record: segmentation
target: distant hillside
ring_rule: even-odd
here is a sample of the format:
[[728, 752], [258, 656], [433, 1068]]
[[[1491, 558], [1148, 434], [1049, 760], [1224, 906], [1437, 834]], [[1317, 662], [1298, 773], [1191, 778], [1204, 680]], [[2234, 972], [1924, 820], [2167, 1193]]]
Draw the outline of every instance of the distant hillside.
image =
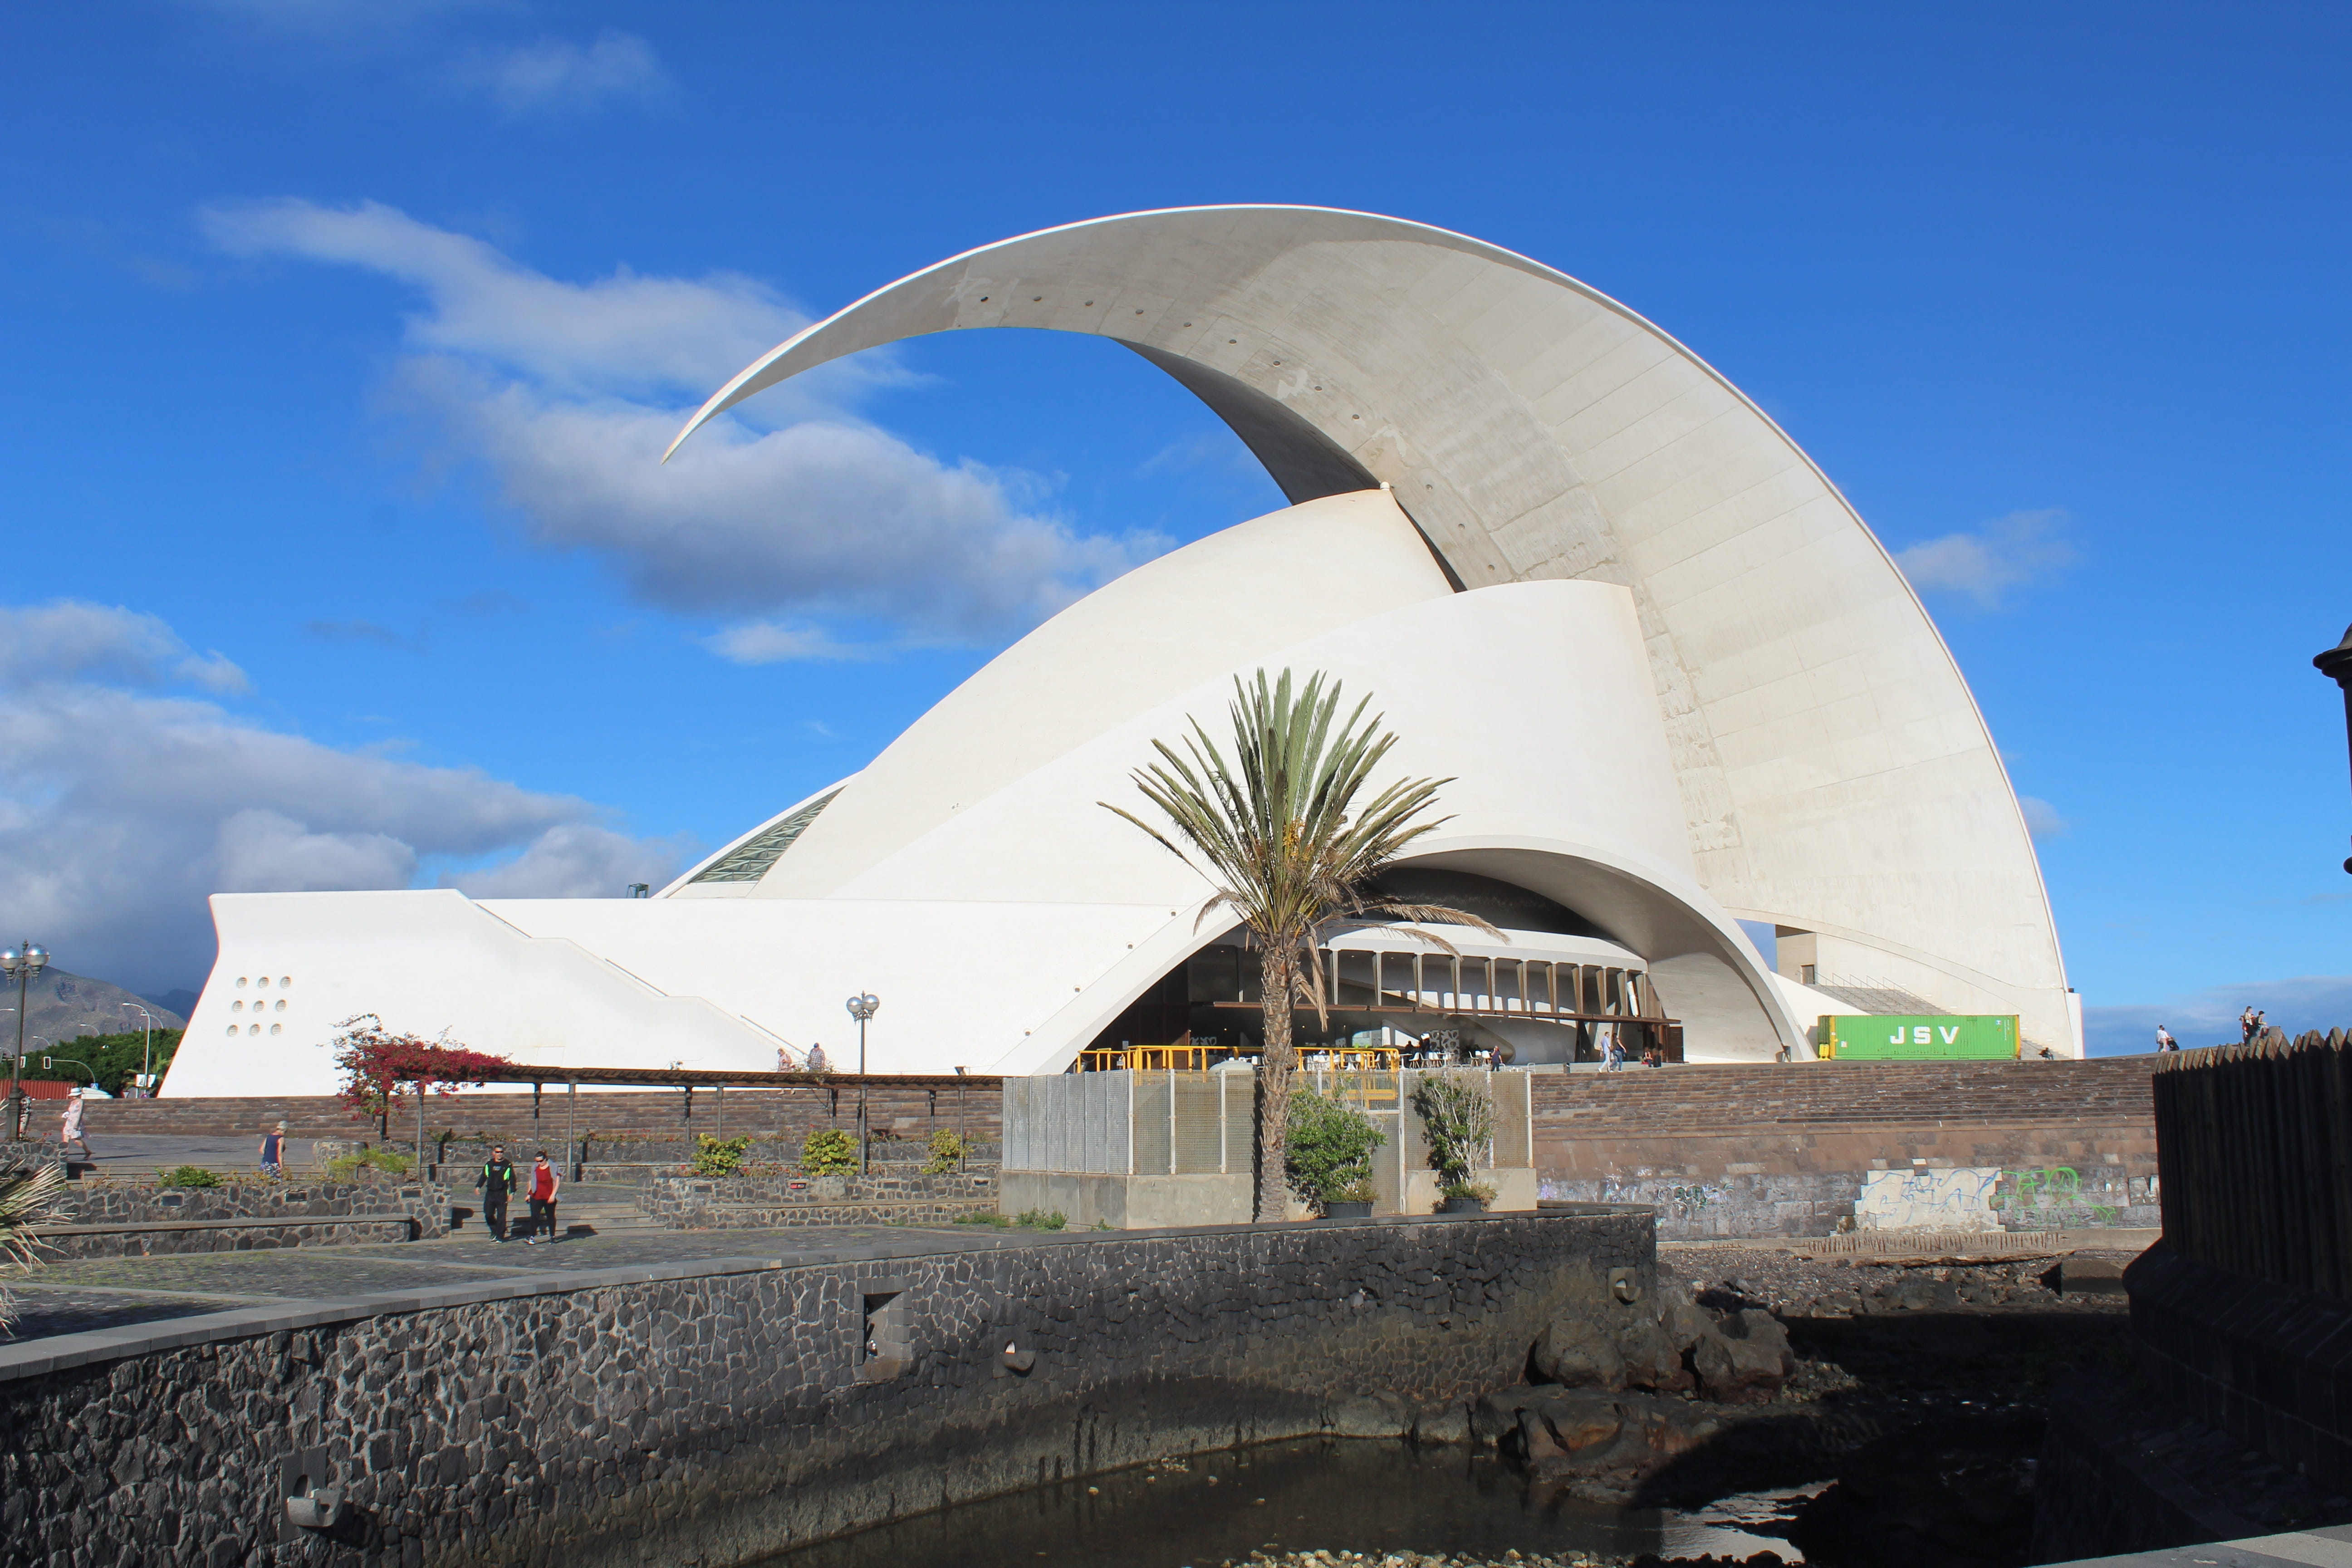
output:
[[[120, 1005], [130, 1002], [144, 1006], [158, 1028], [182, 1028], [186, 1024], [184, 1015], [107, 982], [61, 971], [52, 963], [30, 984], [26, 1031], [28, 1051], [38, 1054], [31, 1040], [37, 1034], [55, 1046], [76, 1037], [140, 1028], [144, 1022], [136, 1007]], [[12, 1052], [16, 1042], [16, 986], [10, 983], [0, 996], [0, 1005], [13, 1011], [0, 1014], [0, 1037]]]

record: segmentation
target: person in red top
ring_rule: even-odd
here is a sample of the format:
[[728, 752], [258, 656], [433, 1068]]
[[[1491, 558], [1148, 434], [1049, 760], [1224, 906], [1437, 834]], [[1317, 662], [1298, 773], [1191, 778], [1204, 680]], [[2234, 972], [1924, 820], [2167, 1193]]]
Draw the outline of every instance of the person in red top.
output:
[[529, 1176], [528, 1196], [531, 1234], [526, 1240], [526, 1246], [541, 1240], [541, 1226], [544, 1226], [544, 1239], [551, 1243], [557, 1239], [556, 1203], [562, 1178], [550, 1164], [545, 1151], [538, 1151], [533, 1167]]

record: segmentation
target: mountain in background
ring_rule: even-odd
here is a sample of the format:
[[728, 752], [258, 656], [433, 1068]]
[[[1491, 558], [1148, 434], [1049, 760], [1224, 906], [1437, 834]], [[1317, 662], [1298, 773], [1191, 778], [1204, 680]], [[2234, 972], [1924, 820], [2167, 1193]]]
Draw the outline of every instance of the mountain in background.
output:
[[[156, 1028], [184, 1028], [185, 1013], [104, 981], [64, 972], [51, 964], [32, 980], [27, 992], [25, 1034], [27, 1054], [37, 1058], [46, 1048], [63, 1047], [73, 1038], [98, 1034], [116, 1034], [142, 1028], [145, 1022], [134, 1003], [145, 1007]], [[0, 997], [0, 1039], [12, 1053], [16, 1039], [15, 987], [12, 984]], [[41, 1036], [48, 1045], [36, 1046], [33, 1037]], [[192, 1006], [194, 994], [183, 992], [172, 994], [187, 997]]]
[[[160, 994], [142, 994], [140, 999], [151, 1004], [152, 1008], [169, 1011], [183, 1018], [191, 1014], [201, 994], [197, 991], [182, 988]], [[159, 1011], [158, 1020], [160, 1026], [162, 1016]]]

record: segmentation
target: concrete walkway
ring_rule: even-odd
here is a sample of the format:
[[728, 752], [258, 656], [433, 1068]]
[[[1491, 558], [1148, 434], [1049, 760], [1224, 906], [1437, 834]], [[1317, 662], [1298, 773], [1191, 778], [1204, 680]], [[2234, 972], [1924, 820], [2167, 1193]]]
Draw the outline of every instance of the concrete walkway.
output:
[[[583, 1271], [755, 1259], [773, 1268], [824, 1261], [848, 1250], [883, 1258], [987, 1249], [1034, 1241], [1033, 1233], [974, 1226], [857, 1226], [684, 1231], [654, 1228], [572, 1235], [554, 1243], [497, 1242], [471, 1228], [442, 1240], [115, 1258], [60, 1259], [6, 1283], [24, 1310], [12, 1336], [0, 1335], [0, 1345], [267, 1303], [337, 1299]], [[578, 1217], [559, 1208], [565, 1224]]]
[[2291, 1564], [2319, 1568], [2352, 1568], [2352, 1526], [2337, 1526], [2226, 1542], [2194, 1545], [2052, 1565], [2055, 1568], [2287, 1568]]

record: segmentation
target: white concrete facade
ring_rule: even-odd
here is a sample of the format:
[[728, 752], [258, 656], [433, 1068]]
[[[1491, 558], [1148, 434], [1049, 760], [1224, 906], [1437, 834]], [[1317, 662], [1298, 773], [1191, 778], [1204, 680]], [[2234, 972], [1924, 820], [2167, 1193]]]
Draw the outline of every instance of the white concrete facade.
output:
[[1641, 958], [1696, 1059], [1811, 1054], [1800, 1019], [1735, 922], [1763, 920], [1858, 954], [1856, 965], [1955, 1012], [2019, 1012], [2028, 1041], [2069, 1051], [2077, 1037], [2040, 869], [2000, 759], [1948, 649], [1888, 555], [1814, 466], [1753, 405], [1670, 337], [1571, 279], [1473, 240], [1396, 220], [1317, 209], [1248, 207], [1143, 214], [1050, 231], [969, 253], [882, 290], [781, 346], [716, 396], [695, 423], [788, 375], [842, 354], [929, 331], [1004, 325], [1087, 331], [1123, 342], [1205, 398], [1262, 458], [1296, 506], [1192, 544], [1110, 584], [1042, 626], [943, 700], [856, 776], [786, 809], [648, 900], [467, 901], [451, 892], [220, 896], [222, 955], [168, 1084], [174, 1094], [324, 1082], [319, 1026], [256, 1037], [238, 978], [294, 977], [270, 999], [355, 1012], [553, 1065], [772, 1066], [780, 1041], [844, 1059], [842, 997], [870, 988], [885, 998], [872, 1034], [874, 1070], [1055, 1072], [1160, 977], [1221, 931], [1195, 924], [1205, 887], [1097, 801], [1134, 799], [1128, 773], [1195, 716], [1219, 730], [1235, 674], [1328, 668], [1386, 712], [1400, 772], [1446, 776], [1447, 825], [1416, 859], [1517, 885], [1568, 907]]

